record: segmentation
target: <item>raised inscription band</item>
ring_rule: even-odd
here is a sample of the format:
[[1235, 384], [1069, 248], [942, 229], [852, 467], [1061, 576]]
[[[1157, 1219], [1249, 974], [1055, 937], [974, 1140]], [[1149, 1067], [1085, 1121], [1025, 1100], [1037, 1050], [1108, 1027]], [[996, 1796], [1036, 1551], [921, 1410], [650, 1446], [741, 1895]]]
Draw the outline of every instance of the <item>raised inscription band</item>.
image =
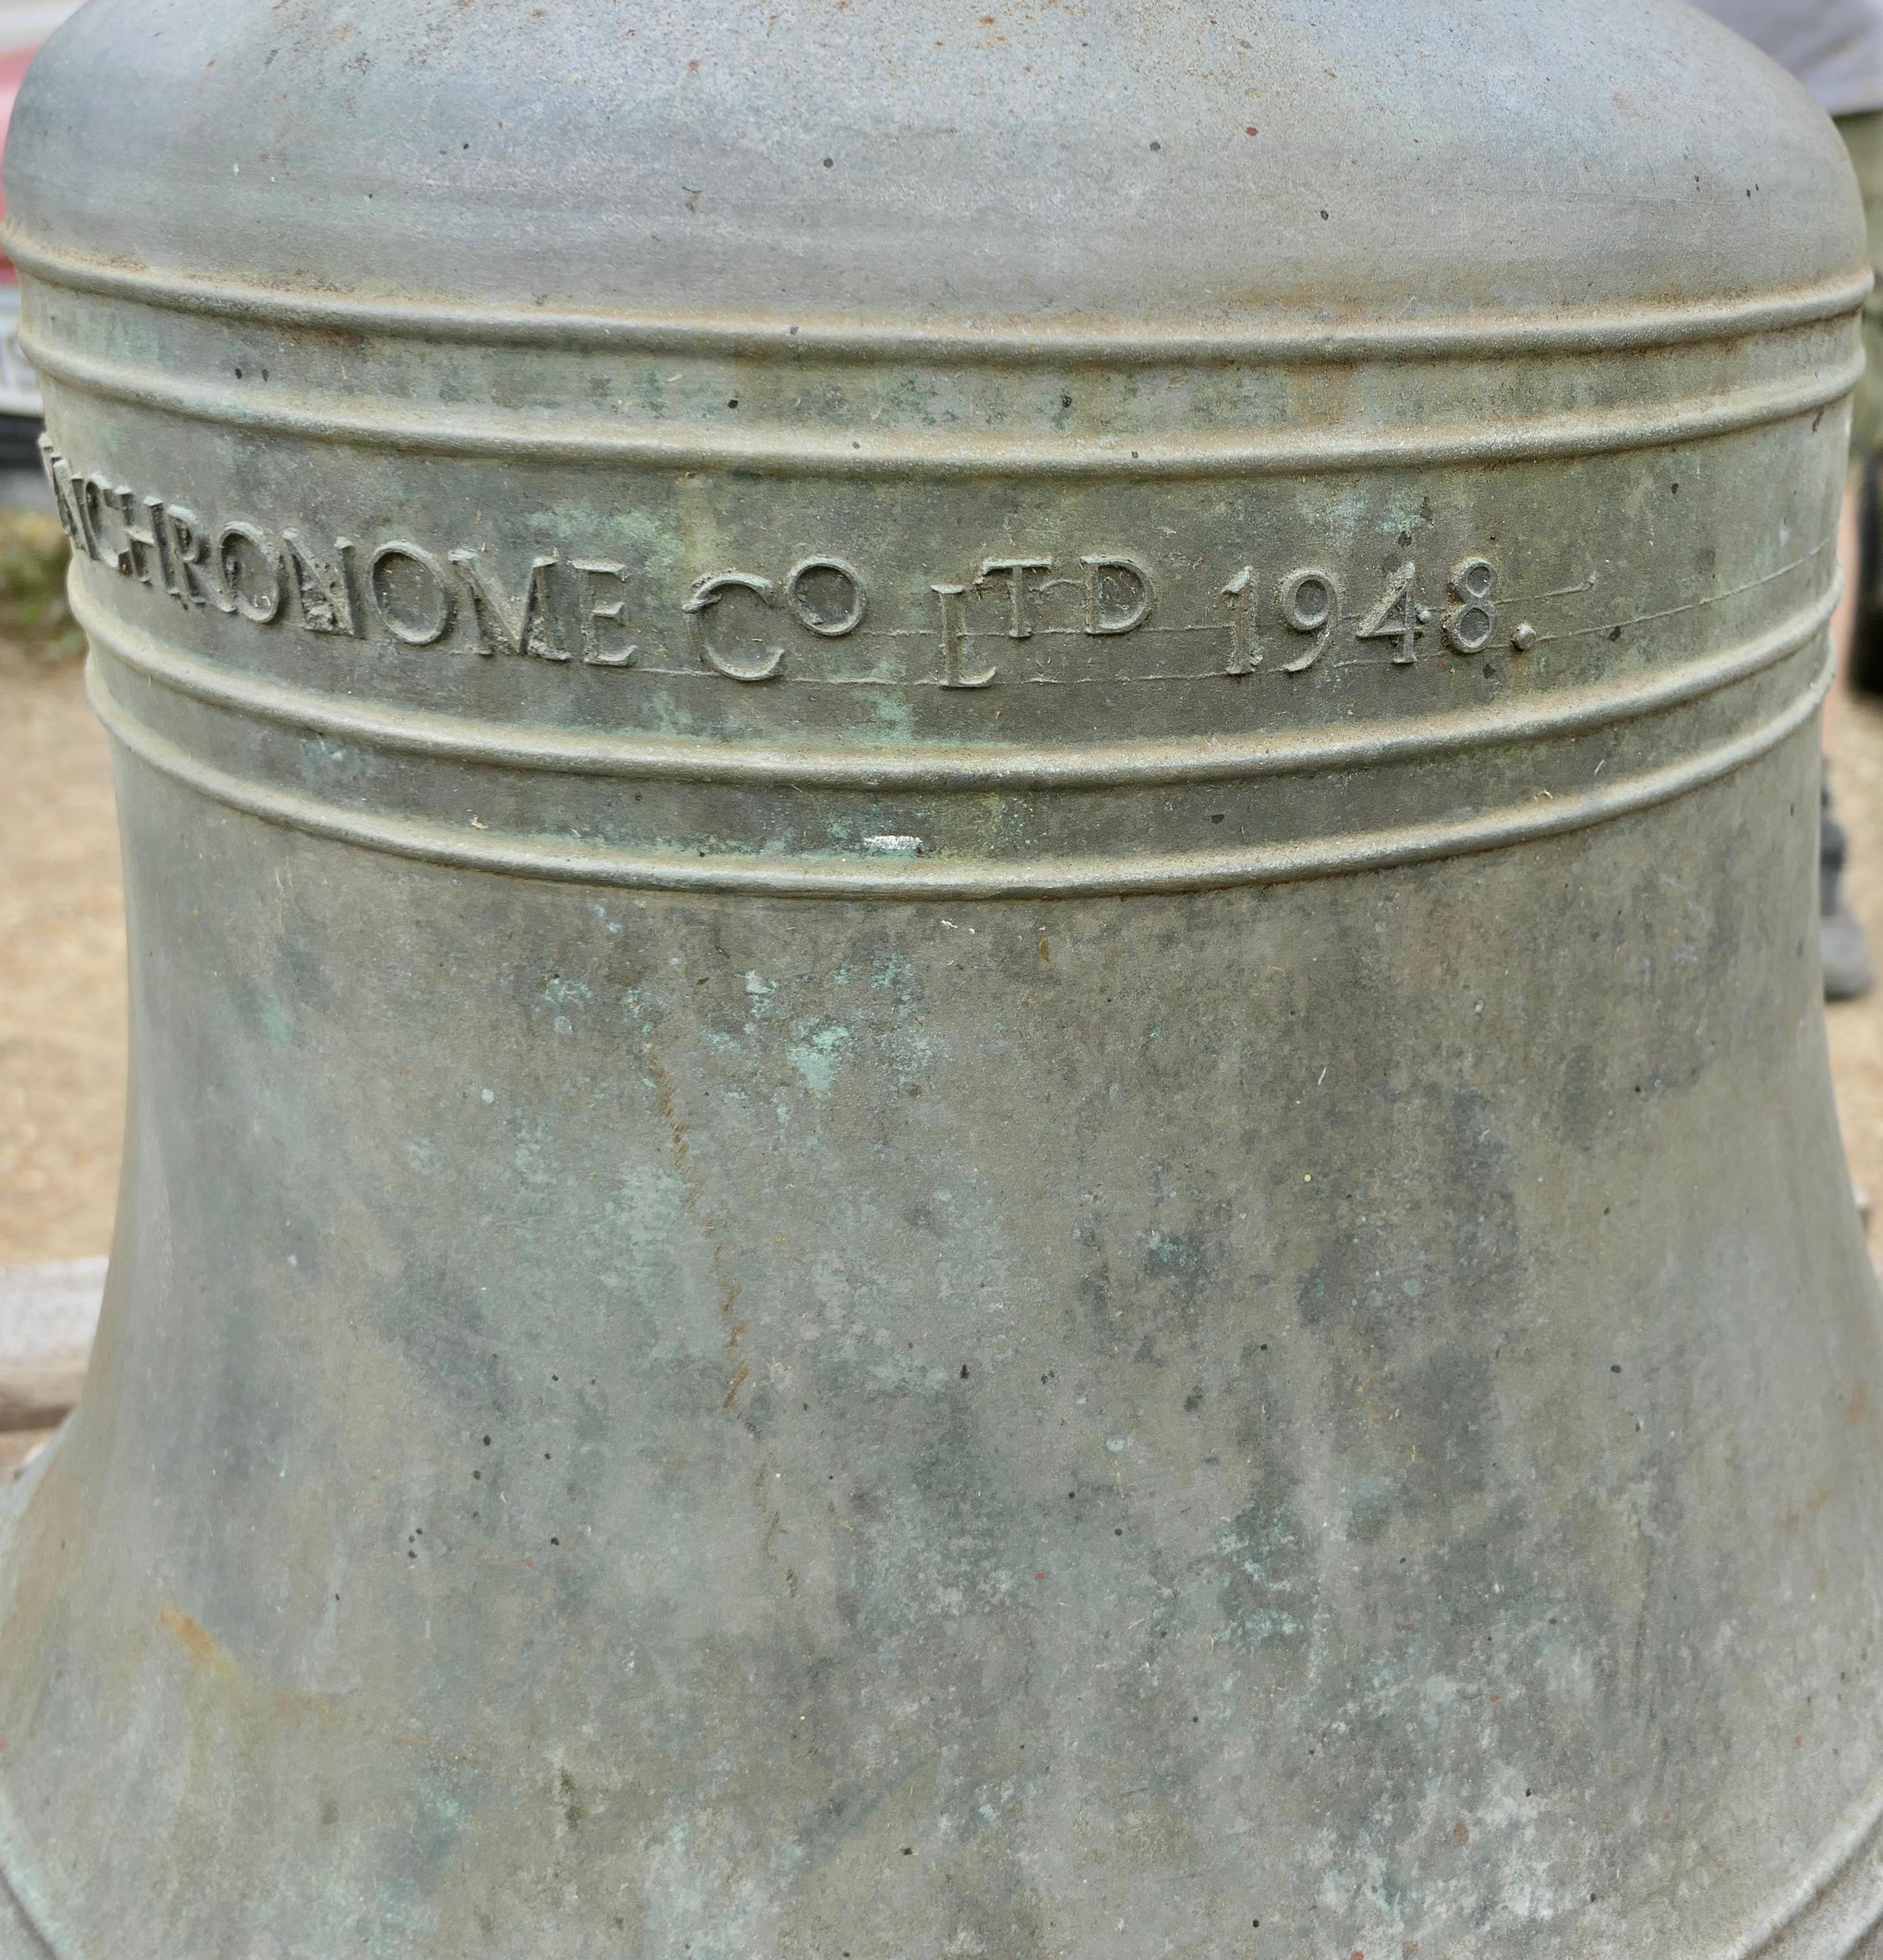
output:
[[126, 749], [165, 776], [272, 822], [415, 858], [520, 875], [636, 886], [861, 898], [1151, 892], [1269, 882], [1424, 861], [1578, 829], [1676, 796], [1749, 762], [1804, 724], [1824, 690], [1834, 516], [1815, 490], [1861, 361], [1854, 318], [1866, 280], [1661, 310], [1201, 330], [616, 317], [257, 291], [84, 263], [15, 240], [32, 273], [25, 329], [48, 387], [48, 474], [75, 552], [73, 606], [94, 646], [93, 698]]
[[[1823, 592], [1780, 628], [1684, 672], [1522, 711], [1459, 715], [1447, 726], [1376, 729], [1213, 752], [1121, 748], [1109, 756], [962, 754], [915, 762], [823, 754], [730, 753], [723, 744], [569, 743], [568, 749], [444, 717], [362, 715], [269, 686], [237, 688], [115, 623], [79, 590], [75, 604], [95, 648], [91, 696], [107, 727], [142, 762], [218, 801], [275, 823], [409, 858], [515, 875], [629, 886], [867, 899], [1128, 894], [1270, 883], [1416, 862], [1560, 834], [1632, 813], [1713, 781], [1767, 751], [1811, 716], [1832, 679], [1824, 634], [1835, 590]], [[1384, 772], [1423, 813], [1418, 819], [1364, 829], [1347, 826], [1353, 777]], [[555, 785], [555, 825], [511, 829], [495, 812], [512, 807], [517, 773]], [[819, 828], [848, 832], [848, 851], [816, 850], [797, 835], [800, 788], [819, 781]], [[730, 849], [722, 832], [727, 783], [742, 784], [748, 832]], [[989, 793], [1003, 803], [1000, 821], [989, 822]]]

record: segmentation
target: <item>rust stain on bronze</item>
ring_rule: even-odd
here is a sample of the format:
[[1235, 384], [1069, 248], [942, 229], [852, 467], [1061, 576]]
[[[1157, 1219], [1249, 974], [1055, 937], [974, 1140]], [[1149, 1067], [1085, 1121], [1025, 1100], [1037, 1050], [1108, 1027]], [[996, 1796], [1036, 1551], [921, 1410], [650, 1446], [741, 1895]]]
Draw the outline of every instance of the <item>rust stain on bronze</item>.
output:
[[206, 1665], [228, 1666], [228, 1656], [198, 1621], [175, 1608], [167, 1607], [159, 1611], [158, 1622], [197, 1660]]

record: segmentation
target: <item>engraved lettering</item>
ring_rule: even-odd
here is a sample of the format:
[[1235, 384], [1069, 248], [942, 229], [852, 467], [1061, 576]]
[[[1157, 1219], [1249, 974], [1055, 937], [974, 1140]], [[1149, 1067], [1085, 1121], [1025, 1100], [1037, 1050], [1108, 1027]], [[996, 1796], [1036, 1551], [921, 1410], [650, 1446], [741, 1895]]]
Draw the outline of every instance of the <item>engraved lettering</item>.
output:
[[974, 586], [981, 590], [991, 577], [1004, 574], [1009, 578], [1012, 616], [1007, 636], [1018, 641], [1030, 638], [1033, 631], [1029, 603], [1028, 574], [1033, 572], [1049, 573], [1054, 562], [1051, 558], [984, 560]]
[[274, 622], [281, 612], [285, 596], [281, 555], [261, 531], [246, 521], [236, 520], [222, 527], [215, 546], [215, 561], [236, 612], [257, 624]]
[[1441, 630], [1448, 644], [1460, 654], [1475, 654], [1484, 650], [1496, 631], [1497, 609], [1493, 600], [1496, 584], [1495, 567], [1483, 557], [1470, 557], [1460, 561], [1452, 571], [1449, 591], [1456, 604], [1441, 619]]
[[975, 689], [987, 687], [997, 678], [998, 667], [991, 664], [978, 673], [966, 673], [962, 664], [964, 635], [960, 615], [960, 601], [967, 589], [960, 584], [932, 584], [940, 610], [940, 647], [943, 671], [940, 684], [943, 688]]
[[559, 561], [557, 553], [534, 558], [520, 599], [512, 601], [489, 577], [479, 551], [456, 548], [449, 552], [450, 559], [464, 576], [479, 632], [479, 651], [488, 657], [498, 651], [555, 662], [568, 661], [570, 653], [555, 644], [548, 581], [549, 570]]
[[745, 591], [755, 596], [768, 609], [777, 603], [776, 588], [768, 579], [737, 571], [705, 575], [696, 581], [688, 599], [682, 605], [701, 663], [732, 679], [754, 682], [770, 679], [778, 675], [786, 651], [781, 646], [769, 649], [755, 664], [744, 666], [730, 663], [712, 643], [707, 628], [707, 615], [728, 591]]
[[173, 504], [165, 508], [163, 521], [167, 536], [167, 557], [176, 579], [170, 589], [182, 603], [201, 606], [207, 602], [226, 614], [235, 611], [234, 603], [219, 587], [208, 564], [209, 543], [207, 527], [187, 508]]
[[121, 485], [116, 494], [129, 562], [126, 574], [144, 584], [168, 588], [169, 581], [162, 544], [162, 501], [153, 497], [143, 499], [147, 523], [141, 529], [133, 517], [138, 502], [134, 490]]
[[[1147, 622], [1156, 600], [1150, 571], [1138, 559], [1125, 555], [1083, 555], [1080, 561], [1086, 568], [1086, 614], [1083, 632], [1091, 636], [1115, 636], [1127, 634]], [[1120, 584], [1128, 588], [1122, 612], [1106, 612], [1106, 597], [1117, 597]]]
[[365, 588], [376, 612], [390, 633], [406, 644], [418, 647], [437, 644], [450, 631], [455, 616], [455, 598], [442, 565], [421, 547], [409, 542], [393, 541], [377, 547], [370, 561]]
[[1231, 639], [1230, 653], [1224, 670], [1230, 676], [1245, 676], [1262, 664], [1262, 655], [1255, 650], [1252, 615], [1255, 572], [1253, 566], [1245, 565], [1221, 590], [1219, 596], [1227, 603]]
[[867, 593], [860, 574], [848, 562], [832, 557], [813, 557], [801, 561], [788, 574], [784, 587], [787, 603], [799, 622], [814, 633], [826, 638], [841, 638], [856, 630], [861, 622], [867, 607]]
[[1313, 644], [1304, 655], [1283, 664], [1282, 671], [1292, 674], [1303, 673], [1314, 663], [1331, 638], [1340, 612], [1340, 597], [1337, 584], [1331, 573], [1310, 566], [1287, 574], [1278, 583], [1276, 595], [1284, 625], [1293, 632], [1314, 636]]
[[[101, 519], [107, 510], [117, 513], [117, 492], [115, 487], [96, 475], [88, 475], [78, 481], [77, 488], [82, 520], [92, 546], [92, 555], [124, 575], [130, 574], [132, 562], [128, 542], [114, 545], [108, 541]], [[118, 522], [122, 533], [121, 514]]]
[[43, 463], [53, 495], [56, 514], [74, 550], [94, 558], [97, 555], [85, 530], [71, 472], [65, 459], [43, 432], [37, 442]]
[[605, 643], [601, 628], [606, 622], [625, 632], [625, 597], [603, 602], [596, 598], [593, 582], [605, 578], [625, 585], [628, 568], [619, 562], [586, 559], [571, 560], [571, 568], [584, 581], [584, 607], [581, 625], [584, 664], [619, 668], [632, 667], [638, 661], [638, 646]]
[[[1452, 562], [1442, 609], [1420, 603], [1415, 562], [1387, 563], [1385, 589], [1369, 606], [1346, 606], [1353, 570], [1339, 558], [1300, 565], [1274, 579], [1244, 563], [1213, 594], [1206, 554], [1184, 551], [1179, 589], [1204, 601], [1201, 616], [1151, 623], [1172, 602], [1146, 558], [1123, 551], [1077, 554], [1078, 577], [1055, 577], [1052, 556], [987, 557], [967, 583], [933, 582], [940, 673], [895, 672], [897, 641], [923, 636], [902, 609], [916, 593], [894, 586], [890, 621], [865, 623], [882, 600], [851, 561], [822, 552], [802, 557], [777, 581], [755, 572], [724, 570], [697, 578], [679, 605], [701, 667], [746, 685], [781, 676], [791, 638], [781, 615], [822, 640], [858, 634], [881, 642], [857, 663], [834, 656], [811, 679], [982, 690], [1001, 679], [1001, 665], [978, 656], [996, 639], [1077, 635], [1117, 639], [1150, 625], [1150, 637], [1227, 632], [1223, 675], [1244, 679], [1271, 665], [1293, 677], [1316, 667], [1338, 633], [1389, 643], [1394, 666], [1415, 665], [1422, 635], [1464, 657], [1506, 644], [1522, 654], [1551, 637], [1551, 625], [1506, 613], [1497, 562], [1474, 551]], [[396, 537], [372, 546], [234, 520], [207, 523], [186, 507], [76, 469], [46, 435], [37, 446], [60, 524], [74, 551], [198, 609], [208, 606], [266, 627], [292, 613], [306, 632], [431, 647], [464, 628], [479, 651], [555, 663], [590, 667], [673, 672], [671, 641], [638, 638], [634, 611], [644, 594], [629, 562], [539, 549], [518, 587], [508, 584], [490, 547], [437, 549]], [[1175, 679], [1194, 669], [1160, 658], [1127, 659], [1114, 670], [1121, 679]], [[1048, 663], [1041, 682], [1083, 679], [1089, 655], [1068, 676]], [[1058, 593], [1077, 592], [1077, 623]], [[768, 614], [787, 643], [773, 645]]]
[[336, 539], [334, 563], [317, 559], [297, 533], [285, 530], [283, 539], [301, 624], [309, 632], [358, 637], [352, 587], [351, 541], [344, 539]]
[[1414, 597], [1415, 564], [1408, 560], [1393, 575], [1387, 590], [1357, 630], [1356, 640], [1385, 639], [1397, 643], [1392, 658], [1394, 664], [1410, 664], [1416, 660], [1416, 638], [1420, 630], [1418, 608]]
[[161, 499], [148, 496], [143, 499], [159, 575], [157, 581], [165, 592], [174, 596], [179, 590], [179, 574], [172, 562], [170, 552], [170, 533], [165, 505]]

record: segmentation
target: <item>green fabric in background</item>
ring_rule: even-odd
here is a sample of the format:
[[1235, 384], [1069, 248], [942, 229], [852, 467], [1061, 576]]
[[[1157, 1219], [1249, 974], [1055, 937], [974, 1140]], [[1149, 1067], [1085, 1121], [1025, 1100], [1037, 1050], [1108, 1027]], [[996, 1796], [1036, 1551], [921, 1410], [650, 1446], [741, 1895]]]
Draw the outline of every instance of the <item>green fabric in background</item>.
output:
[[1862, 318], [1862, 337], [1866, 359], [1866, 372], [1856, 388], [1853, 404], [1850, 450], [1853, 457], [1868, 455], [1883, 447], [1883, 110], [1836, 117], [1836, 124], [1849, 152], [1864, 199], [1871, 261], [1878, 269], [1880, 285], [1866, 303]]

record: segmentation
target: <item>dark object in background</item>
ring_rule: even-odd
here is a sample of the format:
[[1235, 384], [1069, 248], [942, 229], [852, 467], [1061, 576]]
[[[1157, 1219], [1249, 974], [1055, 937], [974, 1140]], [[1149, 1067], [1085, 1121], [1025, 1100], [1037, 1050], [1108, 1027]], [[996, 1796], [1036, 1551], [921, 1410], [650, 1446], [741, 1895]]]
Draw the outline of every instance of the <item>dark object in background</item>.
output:
[[1856, 569], [1851, 644], [1849, 657], [1850, 685], [1868, 694], [1883, 695], [1883, 491], [1879, 488], [1879, 457], [1873, 452], [1859, 464], [1859, 562]]
[[1835, 813], [1828, 780], [1824, 786], [1821, 803], [1819, 881], [1820, 899], [1820, 943], [1825, 998], [1831, 1001], [1847, 1001], [1866, 995], [1874, 984], [1874, 972], [1866, 936], [1848, 902], [1843, 882], [1847, 852], [1846, 833]]
[[43, 423], [30, 415], [0, 414], [0, 471], [31, 472], [39, 463], [38, 442]]

